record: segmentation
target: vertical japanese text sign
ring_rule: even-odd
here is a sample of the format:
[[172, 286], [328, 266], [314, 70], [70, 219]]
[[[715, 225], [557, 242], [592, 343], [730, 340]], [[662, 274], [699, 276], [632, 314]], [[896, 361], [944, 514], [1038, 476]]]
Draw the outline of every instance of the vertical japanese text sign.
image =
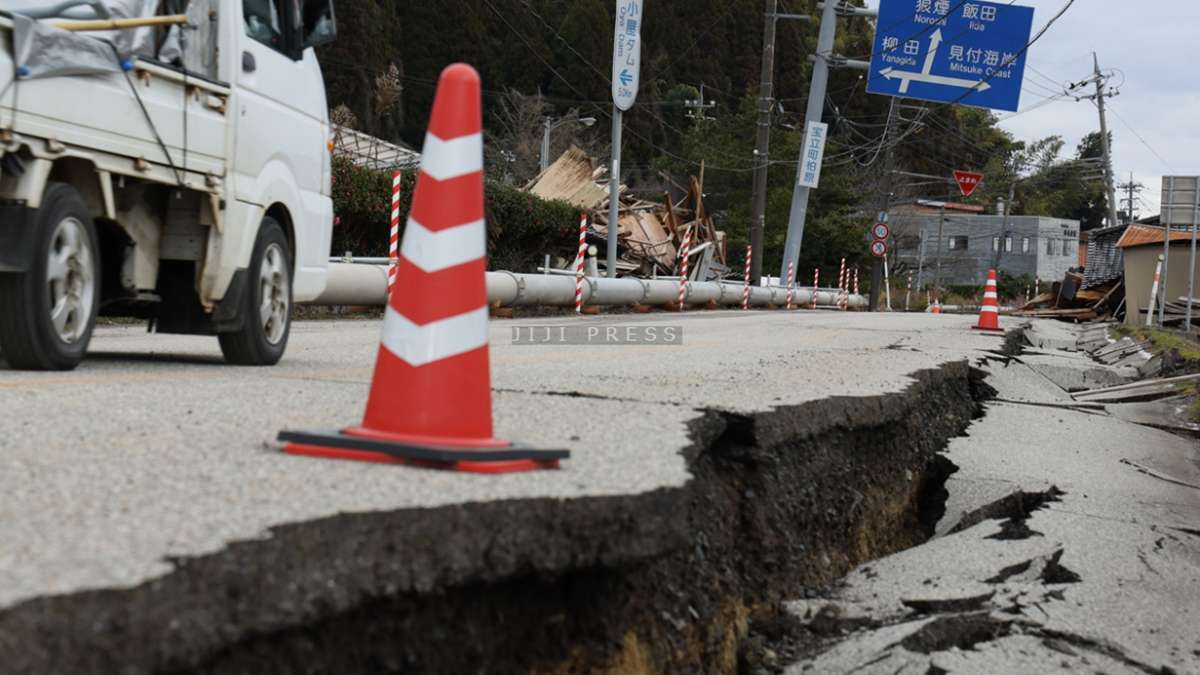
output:
[[636, 99], [640, 85], [641, 33], [643, 6], [643, 0], [617, 0], [614, 39], [614, 49], [612, 73], [612, 94], [615, 105], [622, 111], [629, 111]]
[[824, 123], [810, 122], [808, 126], [804, 142], [804, 151], [799, 181], [800, 186], [816, 189], [819, 185], [828, 129], [828, 125]]

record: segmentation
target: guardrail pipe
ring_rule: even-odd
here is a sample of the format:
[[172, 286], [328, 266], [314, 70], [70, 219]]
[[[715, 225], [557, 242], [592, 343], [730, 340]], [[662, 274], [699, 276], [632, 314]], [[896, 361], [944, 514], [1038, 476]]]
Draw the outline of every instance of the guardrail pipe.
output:
[[[503, 307], [544, 305], [550, 306], [573, 307], [575, 302], [575, 281], [573, 275], [543, 274], [521, 274], [504, 271], [487, 272], [487, 291], [489, 304]], [[327, 289], [315, 300], [305, 304], [317, 306], [384, 306], [388, 302], [387, 266], [336, 262], [329, 265]], [[588, 306], [615, 306], [639, 304], [653, 306], [673, 304], [678, 300], [678, 280], [587, 277], [584, 286], [584, 304]], [[698, 306], [713, 303], [728, 307], [741, 305], [743, 283], [689, 282], [687, 304]], [[785, 306], [786, 287], [767, 287], [752, 287], [750, 301], [752, 307]], [[816, 289], [817, 306], [835, 307], [838, 297], [837, 289]], [[796, 288], [794, 303], [803, 306], [811, 305], [813, 288]], [[864, 296], [850, 295], [850, 307], [865, 308], [868, 302]]]

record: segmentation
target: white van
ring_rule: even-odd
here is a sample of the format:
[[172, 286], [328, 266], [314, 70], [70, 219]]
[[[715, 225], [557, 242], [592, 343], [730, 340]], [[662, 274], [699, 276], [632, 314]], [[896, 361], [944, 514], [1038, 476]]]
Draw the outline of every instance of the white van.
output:
[[[98, 315], [147, 319], [158, 333], [215, 334], [229, 363], [266, 366], [280, 361], [287, 345], [293, 303], [314, 299], [325, 289], [332, 224], [330, 130], [323, 79], [313, 48], [332, 40], [337, 32], [332, 0], [67, 0], [45, 10], [46, 2], [0, 0], [0, 105], [0, 355], [12, 368], [71, 369], [83, 359]], [[109, 29], [126, 21], [138, 27], [96, 32], [82, 29]]]

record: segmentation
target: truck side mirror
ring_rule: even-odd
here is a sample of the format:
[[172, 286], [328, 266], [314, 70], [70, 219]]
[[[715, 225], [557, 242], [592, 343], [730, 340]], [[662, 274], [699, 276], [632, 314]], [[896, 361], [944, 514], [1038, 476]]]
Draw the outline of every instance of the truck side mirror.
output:
[[331, 43], [337, 38], [337, 26], [333, 0], [304, 0], [302, 14], [303, 48], [317, 47]]

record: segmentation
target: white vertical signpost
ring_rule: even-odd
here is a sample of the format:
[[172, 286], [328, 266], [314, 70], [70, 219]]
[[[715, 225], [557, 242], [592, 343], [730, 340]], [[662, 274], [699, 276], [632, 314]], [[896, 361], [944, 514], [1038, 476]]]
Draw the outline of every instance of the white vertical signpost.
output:
[[819, 187], [819, 183], [825, 150], [828, 130], [828, 125], [820, 122], [809, 122], [804, 142], [804, 154], [798, 181], [800, 186], [815, 189]]
[[633, 106], [638, 93], [640, 80], [641, 33], [643, 10], [643, 0], [617, 0], [616, 7], [612, 72], [612, 94], [614, 105], [612, 121], [612, 161], [610, 181], [610, 208], [607, 245], [607, 265], [609, 278], [617, 278], [617, 250], [619, 227], [620, 165], [622, 137], [622, 114]]

